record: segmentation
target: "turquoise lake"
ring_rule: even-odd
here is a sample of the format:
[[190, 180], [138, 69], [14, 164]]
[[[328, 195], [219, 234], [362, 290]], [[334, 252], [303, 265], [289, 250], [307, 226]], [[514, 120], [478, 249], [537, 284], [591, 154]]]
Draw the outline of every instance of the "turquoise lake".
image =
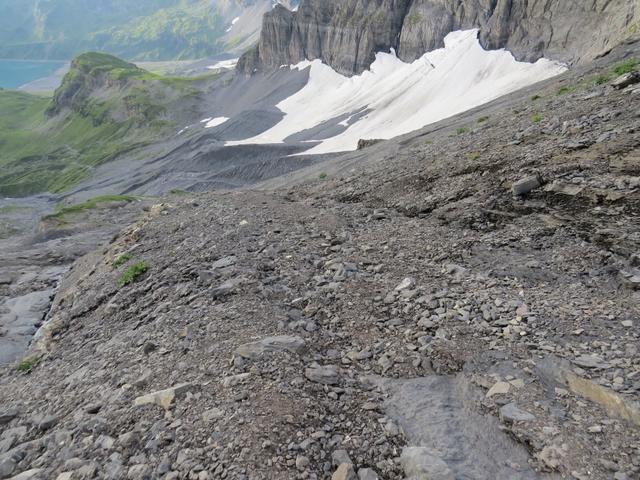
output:
[[6, 60], [0, 59], [0, 88], [10, 89], [14, 89], [20, 86], [33, 81], [50, 75], [64, 65], [64, 62], [48, 61], [36, 61]]

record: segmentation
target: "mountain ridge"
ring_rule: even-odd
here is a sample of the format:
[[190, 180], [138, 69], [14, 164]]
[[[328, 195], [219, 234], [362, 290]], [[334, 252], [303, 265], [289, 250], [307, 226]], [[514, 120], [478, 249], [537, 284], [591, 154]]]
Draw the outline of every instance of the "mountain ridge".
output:
[[518, 60], [531, 61], [544, 57], [570, 64], [587, 62], [615, 46], [626, 38], [637, 36], [640, 30], [640, 6], [624, 0], [567, 3], [559, 0], [526, 2], [511, 0], [467, 0], [462, 2], [451, 0], [304, 0], [295, 13], [278, 6], [264, 16], [261, 38], [257, 46], [242, 57], [237, 70], [242, 74], [251, 74], [257, 71], [273, 69], [307, 60], [320, 59], [342, 74], [350, 75], [362, 73], [374, 60], [376, 52], [394, 50], [403, 61], [413, 61], [429, 51], [443, 46], [444, 37], [452, 31], [479, 27], [479, 39], [485, 49], [507, 48]]

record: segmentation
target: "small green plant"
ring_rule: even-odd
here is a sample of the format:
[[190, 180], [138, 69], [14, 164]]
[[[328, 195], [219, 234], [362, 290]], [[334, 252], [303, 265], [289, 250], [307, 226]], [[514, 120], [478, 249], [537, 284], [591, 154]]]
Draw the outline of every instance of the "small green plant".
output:
[[482, 123], [486, 122], [489, 118], [488, 116], [483, 116], [479, 118], [478, 117], [477, 123]]
[[114, 261], [113, 266], [117, 268], [118, 267], [128, 262], [133, 258], [130, 254], [124, 254], [120, 256]]
[[597, 85], [602, 85], [607, 83], [612, 79], [612, 75], [607, 73], [608, 74], [602, 74], [598, 76], [594, 79], [594, 84]]
[[36, 367], [40, 360], [39, 356], [32, 356], [26, 358], [21, 361], [17, 368], [18, 371], [24, 373], [29, 373]]
[[133, 265], [126, 270], [122, 275], [119, 280], [118, 285], [121, 287], [125, 286], [135, 281], [149, 269], [148, 265], [142, 261]]
[[534, 123], [538, 123], [542, 121], [543, 117], [539, 114], [535, 114], [534, 116], [533, 114], [532, 120]]
[[461, 135], [466, 133], [468, 132], [468, 128], [464, 127], [461, 127], [456, 130], [457, 135]]
[[630, 59], [617, 65], [613, 69], [613, 73], [619, 76], [625, 74], [633, 72], [637, 70], [639, 65], [640, 65], [640, 61], [636, 59]]
[[531, 97], [531, 101], [536, 101], [542, 98], [540, 95], [536, 94]]
[[328, 176], [326, 172], [321, 172], [319, 175], [319, 179], [321, 180], [325, 180]]
[[480, 152], [472, 152], [468, 154], [467, 155], [467, 156], [470, 160], [475, 161], [479, 159], [481, 155], [480, 156]]
[[573, 90], [568, 86], [562, 86], [558, 91], [558, 95], [563, 95], [571, 92]]
[[46, 216], [45, 219], [61, 219], [68, 215], [75, 214], [94, 209], [99, 208], [101, 204], [113, 202], [124, 202], [129, 203], [137, 200], [137, 197], [126, 195], [105, 195], [92, 198], [82, 203], [66, 206], [59, 205], [56, 213]]

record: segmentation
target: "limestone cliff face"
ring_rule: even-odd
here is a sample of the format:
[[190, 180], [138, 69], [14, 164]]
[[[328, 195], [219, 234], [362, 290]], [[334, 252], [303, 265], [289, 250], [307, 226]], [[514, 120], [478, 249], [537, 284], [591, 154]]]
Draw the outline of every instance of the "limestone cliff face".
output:
[[273, 69], [285, 64], [293, 64], [306, 59], [321, 59], [339, 72], [348, 75], [360, 73], [369, 67], [378, 51], [396, 50], [400, 58], [411, 62], [428, 51], [442, 46], [444, 37], [451, 31], [479, 27], [481, 44], [487, 49], [506, 48], [520, 60], [533, 61], [543, 56], [572, 64], [589, 60], [616, 45], [626, 38], [637, 33], [640, 28], [640, 2], [636, 0], [368, 0], [303, 0], [296, 13], [278, 5], [264, 16], [262, 32], [258, 45], [241, 59], [237, 70], [248, 75], [256, 70]]

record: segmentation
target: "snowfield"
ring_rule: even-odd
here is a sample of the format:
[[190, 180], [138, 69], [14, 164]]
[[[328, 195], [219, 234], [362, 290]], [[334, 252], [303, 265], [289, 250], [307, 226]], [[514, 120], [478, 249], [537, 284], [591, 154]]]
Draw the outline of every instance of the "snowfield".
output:
[[207, 69], [212, 70], [227, 69], [231, 69], [235, 68], [238, 62], [239, 58], [235, 58], [231, 59], [220, 61], [211, 66], [207, 66]]
[[[566, 67], [550, 60], [541, 59], [534, 63], [517, 62], [510, 52], [503, 50], [484, 51], [478, 40], [478, 29], [450, 33], [445, 39], [445, 47], [428, 53], [412, 63], [401, 62], [394, 53], [378, 53], [370, 69], [359, 76], [349, 77], [342, 76], [319, 60], [303, 62], [289, 68], [296, 69], [310, 68], [310, 77], [305, 87], [276, 106], [286, 115], [278, 124], [256, 137], [227, 143], [226, 145], [282, 143], [292, 135], [332, 121], [346, 129], [331, 138], [317, 139], [318, 143], [303, 154], [320, 154], [356, 150], [358, 139], [389, 139], [415, 130], [432, 123], [488, 102], [513, 91], [564, 72]], [[313, 137], [304, 141], [315, 141]]]

